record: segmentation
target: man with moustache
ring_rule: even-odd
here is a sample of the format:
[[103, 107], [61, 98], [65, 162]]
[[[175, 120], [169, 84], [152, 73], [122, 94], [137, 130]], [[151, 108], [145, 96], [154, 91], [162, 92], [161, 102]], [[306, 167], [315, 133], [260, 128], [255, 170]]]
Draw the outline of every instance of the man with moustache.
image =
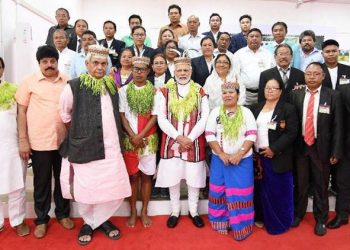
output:
[[258, 102], [265, 101], [264, 89], [267, 82], [271, 79], [276, 79], [281, 82], [283, 82], [283, 86], [284, 86], [280, 100], [287, 100], [289, 93], [293, 90], [296, 85], [301, 85], [305, 84], [304, 73], [298, 69], [291, 67], [291, 62], [293, 54], [292, 48], [287, 44], [279, 44], [276, 48], [274, 53], [275, 59], [277, 65], [270, 69], [263, 71], [260, 75], [259, 83]]
[[317, 62], [322, 63], [324, 62], [321, 51], [316, 48], [315, 47], [316, 38], [315, 33], [311, 30], [305, 30], [300, 34], [299, 39], [300, 46], [296, 49], [294, 54], [293, 57], [293, 67], [297, 68], [305, 72], [305, 68], [312, 62]]
[[233, 68], [235, 73], [238, 77], [240, 84], [244, 85], [246, 89], [246, 98], [245, 105], [251, 105], [257, 103], [258, 99], [258, 95], [259, 81], [260, 73], [275, 66], [275, 61], [273, 57], [269, 51], [261, 46], [262, 36], [262, 32], [256, 28], [252, 28], [247, 34], [248, 38], [247, 39], [248, 46], [241, 49], [234, 54], [233, 61]]
[[186, 180], [188, 191], [189, 216], [196, 227], [203, 227], [204, 223], [198, 213], [199, 189], [205, 187], [206, 176], [205, 145], [204, 130], [209, 111], [208, 99], [202, 87], [191, 79], [192, 68], [190, 58], [179, 57], [175, 59], [175, 79], [169, 80], [167, 84], [159, 91], [156, 105], [159, 109], [157, 113], [159, 126], [163, 132], [160, 152], [161, 158], [158, 168], [156, 187], [169, 187], [171, 207], [172, 212], [167, 221], [167, 225], [170, 229], [176, 227], [180, 214], [180, 183], [182, 179]]
[[330, 165], [335, 165], [342, 156], [343, 150], [343, 132], [342, 105], [339, 93], [332, 90], [321, 85], [325, 75], [321, 64], [317, 62], [312, 62], [306, 67], [305, 74], [306, 88], [300, 88], [291, 92], [291, 103], [296, 107], [299, 123], [299, 133], [295, 145], [296, 166], [294, 179], [295, 191], [295, 206], [293, 227], [298, 227], [306, 212], [308, 200], [308, 192], [310, 184], [310, 175], [314, 191], [313, 212], [316, 223], [314, 229], [314, 233], [319, 236], [325, 235], [327, 231], [325, 225], [327, 221], [329, 208], [328, 197], [329, 169]]
[[34, 221], [36, 225], [34, 235], [37, 238], [43, 238], [46, 234], [50, 217], [48, 214], [51, 206], [51, 201], [52, 173], [54, 177], [54, 188], [55, 214], [57, 219], [62, 226], [67, 229], [72, 229], [74, 225], [73, 221], [69, 218], [70, 210], [70, 205], [69, 200], [63, 198], [60, 185], [61, 157], [58, 152], [59, 145], [62, 143], [66, 134], [65, 126], [59, 117], [58, 108], [59, 98], [62, 91], [67, 82], [67, 76], [61, 74], [58, 69], [58, 61], [59, 55], [57, 51], [54, 47], [45, 45], [38, 48], [36, 55], [37, 60], [39, 64], [40, 71], [26, 77], [21, 83], [16, 94], [16, 100], [18, 104], [18, 121], [19, 149], [21, 158], [26, 161], [31, 157], [34, 177], [34, 207], [37, 217]]
[[[325, 72], [325, 78], [323, 81], [322, 86], [334, 89], [339, 92], [344, 106], [343, 111], [345, 137], [344, 149], [350, 149], [350, 67], [346, 65], [338, 63], [339, 49], [339, 44], [336, 40], [330, 39], [323, 42], [322, 47], [322, 53], [325, 63], [322, 65]], [[344, 150], [344, 153], [343, 157], [336, 166], [331, 166], [332, 179], [335, 179], [334, 183], [337, 188], [336, 203], [335, 212], [336, 210], [336, 216], [327, 224], [327, 228], [332, 229], [338, 228], [343, 225], [348, 224], [350, 197], [350, 150]]]

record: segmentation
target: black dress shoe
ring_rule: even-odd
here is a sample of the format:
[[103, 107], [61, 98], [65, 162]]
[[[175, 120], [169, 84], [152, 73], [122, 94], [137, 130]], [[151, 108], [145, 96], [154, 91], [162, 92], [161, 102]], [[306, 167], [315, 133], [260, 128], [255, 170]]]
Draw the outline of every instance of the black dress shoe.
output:
[[302, 219], [298, 217], [294, 217], [293, 223], [292, 223], [291, 227], [298, 227], [299, 226]]
[[348, 224], [348, 219], [341, 219], [341, 218], [337, 216], [327, 224], [327, 228], [331, 229], [335, 229], [340, 227], [340, 226]]
[[192, 217], [190, 213], [189, 214], [189, 218], [191, 218], [192, 222], [196, 227], [200, 228], [204, 227], [204, 223], [202, 219], [199, 215], [197, 215], [193, 217]]
[[322, 222], [317, 222], [314, 229], [314, 233], [319, 236], [324, 236], [326, 234], [327, 230], [325, 224], [321, 223]]
[[170, 216], [167, 221], [167, 227], [170, 228], [174, 228], [176, 227], [178, 223], [179, 217], [175, 216]]

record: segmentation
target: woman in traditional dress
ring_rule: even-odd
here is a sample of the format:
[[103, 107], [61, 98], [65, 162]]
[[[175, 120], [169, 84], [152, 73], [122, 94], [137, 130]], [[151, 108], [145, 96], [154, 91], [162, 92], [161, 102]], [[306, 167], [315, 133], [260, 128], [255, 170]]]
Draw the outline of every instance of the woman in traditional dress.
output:
[[[24, 161], [20, 157], [18, 144], [17, 121], [17, 107], [15, 97], [17, 86], [8, 82], [0, 80], [0, 135], [1, 140], [0, 147], [0, 195], [8, 195], [8, 204], [9, 212], [8, 212], [10, 224], [15, 229], [18, 236], [24, 236], [30, 234], [30, 228], [24, 223], [25, 215], [25, 204], [26, 200], [25, 195], [25, 187], [26, 165]], [[4, 230], [4, 209], [1, 201], [0, 204], [0, 232]], [[5, 66], [3, 59], [0, 56], [0, 79], [2, 77]]]
[[[225, 54], [219, 54], [214, 61], [214, 68], [212, 72], [206, 80], [204, 87], [205, 92], [209, 95], [209, 107], [211, 111], [216, 107], [220, 106], [223, 103], [221, 87], [222, 84], [228, 82], [235, 82], [239, 79], [233, 74], [232, 66], [231, 68], [232, 64], [229, 57]], [[245, 99], [245, 88], [241, 83], [239, 86], [239, 95], [238, 104], [243, 106]]]
[[114, 80], [117, 87], [120, 88], [125, 85], [126, 85], [133, 80], [132, 73], [132, 61], [133, 53], [131, 49], [129, 48], [123, 48], [121, 52], [120, 57], [120, 61], [121, 67], [117, 69], [113, 68], [110, 73]]
[[253, 188], [254, 184], [253, 169], [252, 146], [256, 139], [256, 125], [254, 117], [250, 110], [237, 104], [239, 97], [239, 84], [230, 82], [221, 85], [223, 104], [213, 109], [209, 116], [205, 130], [206, 139], [213, 152], [210, 170], [208, 216], [213, 229], [222, 234], [227, 234], [231, 228], [235, 240], [242, 240], [249, 236], [252, 232], [254, 219]]
[[256, 152], [259, 152], [258, 169], [261, 169], [258, 180], [256, 180], [255, 192], [256, 210], [256, 221], [264, 223], [268, 233], [273, 234], [279, 234], [288, 230], [292, 226], [294, 209], [293, 202], [293, 177], [292, 173], [293, 161], [293, 144], [298, 132], [298, 122], [296, 113], [293, 106], [280, 100], [281, 95], [283, 88], [283, 83], [271, 78], [266, 84], [264, 91], [266, 101], [260, 102], [252, 108], [254, 115], [257, 120], [257, 139], [255, 145]]

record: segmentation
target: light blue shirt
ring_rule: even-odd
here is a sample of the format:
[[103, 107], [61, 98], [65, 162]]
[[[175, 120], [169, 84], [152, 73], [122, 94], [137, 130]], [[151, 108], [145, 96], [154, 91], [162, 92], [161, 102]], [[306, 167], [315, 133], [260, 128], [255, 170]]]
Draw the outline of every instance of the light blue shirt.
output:
[[307, 55], [306, 56], [299, 45], [298, 48], [294, 51], [293, 52], [293, 67], [300, 69], [300, 70], [305, 71], [306, 67], [312, 62], [315, 62], [324, 63], [324, 60], [321, 51], [316, 48], [309, 54]]
[[[80, 53], [76, 54], [72, 61], [72, 64], [70, 69], [70, 73], [71, 79], [77, 78], [78, 77], [83, 73], [87, 73], [87, 69], [86, 67], [85, 60], [86, 56], [84, 51], [82, 50]], [[108, 56], [107, 61], [108, 59], [108, 65], [106, 71], [106, 75], [108, 75], [112, 66], [112, 64], [110, 59]]]

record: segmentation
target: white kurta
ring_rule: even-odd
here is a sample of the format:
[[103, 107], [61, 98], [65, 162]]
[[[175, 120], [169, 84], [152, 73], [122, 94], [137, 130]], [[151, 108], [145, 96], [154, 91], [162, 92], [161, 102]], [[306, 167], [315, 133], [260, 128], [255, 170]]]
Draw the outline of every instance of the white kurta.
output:
[[[156, 187], [172, 187], [179, 183], [183, 179], [185, 179], [188, 185], [198, 188], [205, 187], [206, 173], [206, 161], [194, 162], [187, 162], [187, 152], [180, 154], [178, 148], [179, 144], [175, 143], [173, 148], [174, 150], [175, 157], [170, 159], [161, 159], [158, 166]], [[202, 97], [201, 106], [201, 117], [190, 133], [189, 132], [189, 116], [186, 122], [180, 121], [178, 123], [178, 128], [176, 129], [167, 118], [167, 108], [166, 101], [160, 90], [157, 94], [156, 103], [158, 119], [158, 125], [164, 133], [175, 139], [180, 135], [186, 136], [193, 141], [199, 137], [204, 131], [206, 122], [209, 115], [209, 105], [207, 96]], [[186, 96], [189, 90], [189, 84], [183, 85], [178, 84], [178, 91], [180, 98]]]
[[0, 136], [1, 140], [0, 147], [0, 194], [7, 194], [19, 189], [24, 188], [25, 183], [24, 183], [26, 172], [26, 165], [21, 159], [19, 153], [18, 138], [16, 116], [17, 118], [17, 107], [15, 103], [10, 110], [2, 111], [0, 109]]
[[[105, 159], [98, 160], [83, 164], [72, 163], [74, 174], [74, 197], [77, 202], [88, 204], [98, 204], [125, 198], [131, 196], [131, 189], [129, 179], [121, 152], [118, 136], [117, 128], [115, 124], [112, 102], [109, 95], [102, 95], [101, 98], [102, 123], [105, 154]], [[61, 95], [60, 106], [60, 114], [64, 123], [68, 123], [71, 119], [72, 108], [73, 104], [73, 96], [70, 85], [68, 83]], [[69, 172], [70, 164], [67, 159], [62, 159], [61, 180], [62, 193], [65, 198], [69, 198]]]

